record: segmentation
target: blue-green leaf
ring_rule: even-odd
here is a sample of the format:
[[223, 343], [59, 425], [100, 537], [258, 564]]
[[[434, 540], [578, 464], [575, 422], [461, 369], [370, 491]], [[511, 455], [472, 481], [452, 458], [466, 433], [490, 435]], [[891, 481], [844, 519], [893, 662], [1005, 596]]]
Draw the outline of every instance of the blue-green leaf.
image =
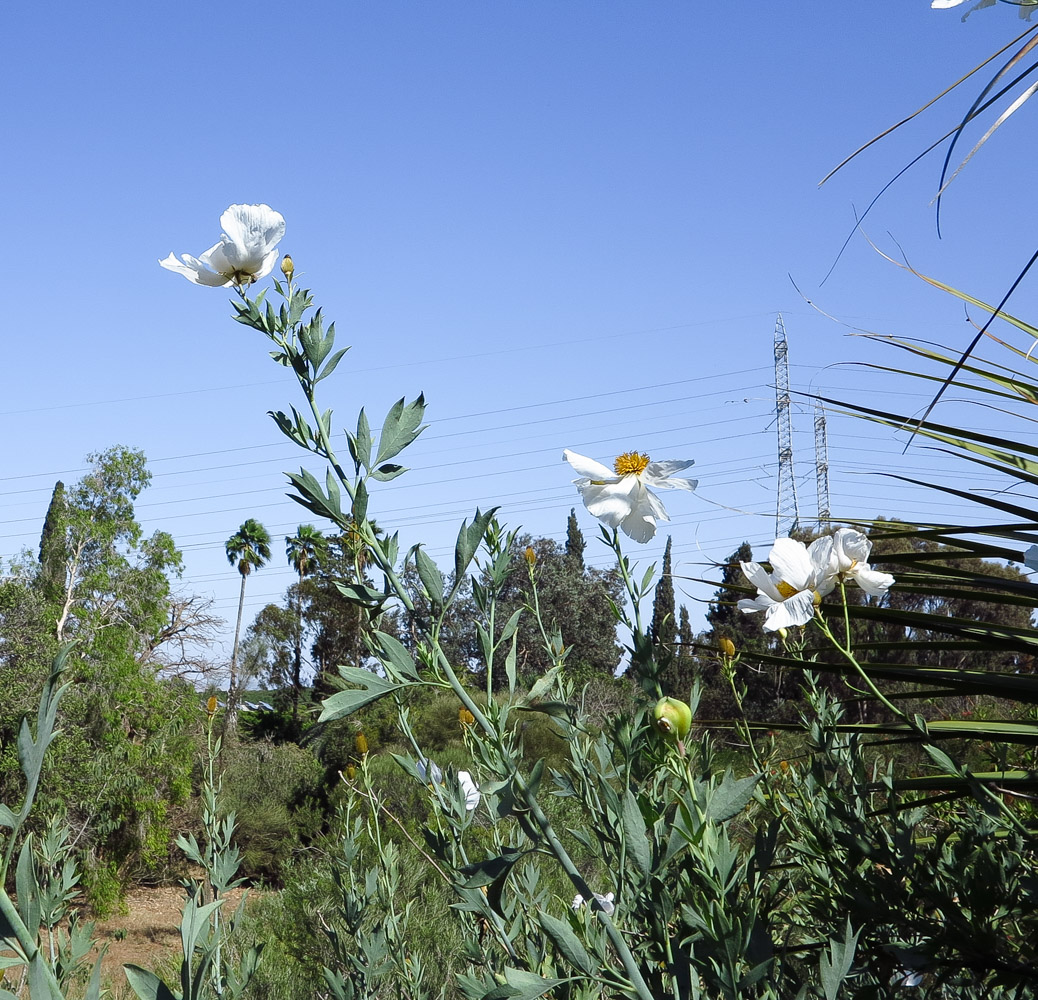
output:
[[370, 671], [361, 668], [340, 666], [339, 673], [347, 683], [359, 685], [360, 689], [343, 690], [332, 695], [323, 702], [323, 709], [318, 722], [323, 722], [345, 717], [360, 708], [396, 690], [400, 690], [409, 685], [399, 683], [391, 679], [380, 677]]

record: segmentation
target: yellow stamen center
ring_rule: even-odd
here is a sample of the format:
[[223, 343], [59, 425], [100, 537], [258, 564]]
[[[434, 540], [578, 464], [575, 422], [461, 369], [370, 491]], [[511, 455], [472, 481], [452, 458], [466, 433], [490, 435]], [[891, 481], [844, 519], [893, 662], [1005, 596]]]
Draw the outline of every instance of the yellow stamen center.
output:
[[776, 588], [780, 594], [784, 599], [788, 599], [798, 592], [797, 589], [784, 581], [780, 581], [776, 584]]
[[614, 470], [618, 476], [635, 475], [639, 474], [645, 470], [650, 462], [649, 456], [636, 452], [626, 452], [617, 457], [614, 462]]

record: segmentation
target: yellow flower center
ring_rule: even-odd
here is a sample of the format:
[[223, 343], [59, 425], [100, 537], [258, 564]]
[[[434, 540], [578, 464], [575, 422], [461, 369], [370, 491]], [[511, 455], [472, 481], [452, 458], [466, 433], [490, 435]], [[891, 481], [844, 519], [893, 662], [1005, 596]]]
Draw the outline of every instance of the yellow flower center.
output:
[[613, 468], [617, 475], [622, 476], [639, 474], [644, 471], [650, 462], [649, 456], [636, 452], [628, 452], [622, 454], [615, 459]]
[[776, 584], [776, 588], [780, 594], [784, 599], [788, 599], [798, 592], [794, 587], [784, 581], [780, 581]]

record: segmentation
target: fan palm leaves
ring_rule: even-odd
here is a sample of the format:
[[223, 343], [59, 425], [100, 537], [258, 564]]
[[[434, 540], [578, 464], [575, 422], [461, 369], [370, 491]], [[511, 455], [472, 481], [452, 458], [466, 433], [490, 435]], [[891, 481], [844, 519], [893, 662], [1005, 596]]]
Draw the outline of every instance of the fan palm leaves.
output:
[[328, 552], [328, 542], [323, 533], [314, 525], [298, 525], [296, 534], [286, 538], [286, 555], [289, 563], [298, 575], [298, 586], [296, 594], [297, 625], [296, 629], [292, 685], [293, 709], [293, 719], [298, 717], [298, 702], [301, 689], [301, 655], [303, 624], [302, 601], [302, 586], [304, 578], [316, 572]]
[[271, 557], [270, 536], [266, 528], [256, 520], [249, 517], [225, 543], [226, 555], [231, 566], [236, 566], [241, 576], [241, 585], [230, 671], [226, 725], [228, 731], [233, 730], [236, 717], [236, 702], [238, 695], [238, 660], [240, 633], [244, 604], [246, 581], [251, 572], [264, 566]]

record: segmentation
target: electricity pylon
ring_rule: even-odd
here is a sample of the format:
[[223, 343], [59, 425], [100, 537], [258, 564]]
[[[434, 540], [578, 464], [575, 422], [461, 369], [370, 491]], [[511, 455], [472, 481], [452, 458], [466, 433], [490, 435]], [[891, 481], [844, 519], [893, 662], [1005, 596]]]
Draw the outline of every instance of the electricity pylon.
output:
[[799, 528], [799, 512], [794, 471], [790, 406], [788, 360], [788, 345], [781, 314], [778, 314], [775, 330], [774, 345], [776, 399], [776, 421], [778, 441], [778, 476], [776, 518], [776, 537], [790, 535]]

